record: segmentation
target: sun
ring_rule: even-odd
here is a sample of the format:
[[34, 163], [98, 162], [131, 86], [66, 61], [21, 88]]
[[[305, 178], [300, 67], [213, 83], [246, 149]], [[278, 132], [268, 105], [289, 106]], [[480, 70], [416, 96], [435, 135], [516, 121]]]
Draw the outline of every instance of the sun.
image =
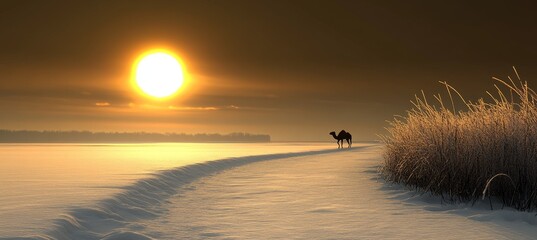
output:
[[178, 59], [170, 53], [164, 51], [156, 50], [142, 55], [135, 64], [134, 80], [137, 87], [144, 93], [152, 97], [159, 98], [165, 98], [173, 95], [182, 87], [184, 80], [184, 76], [183, 67]]

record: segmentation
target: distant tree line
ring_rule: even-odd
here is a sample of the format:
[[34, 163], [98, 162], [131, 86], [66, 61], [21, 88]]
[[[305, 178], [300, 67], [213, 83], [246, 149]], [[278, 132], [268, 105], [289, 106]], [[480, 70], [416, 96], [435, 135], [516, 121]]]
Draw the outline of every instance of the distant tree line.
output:
[[261, 134], [238, 133], [222, 134], [208, 134], [204, 133], [196, 134], [174, 133], [158, 133], [136, 132], [102, 132], [80, 131], [44, 131], [22, 130], [4, 130], [0, 129], [0, 143], [105, 143], [131, 143], [154, 142], [270, 142], [270, 136]]

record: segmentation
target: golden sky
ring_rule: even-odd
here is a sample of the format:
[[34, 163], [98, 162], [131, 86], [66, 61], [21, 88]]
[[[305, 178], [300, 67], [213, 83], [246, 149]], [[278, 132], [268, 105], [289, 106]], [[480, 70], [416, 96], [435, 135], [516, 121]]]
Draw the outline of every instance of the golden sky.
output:
[[[142, 131], [158, 132], [211, 133], [245, 132], [270, 134], [273, 140], [330, 140], [329, 132], [344, 129], [352, 133], [355, 140], [374, 140], [395, 114], [403, 114], [411, 105], [409, 101], [422, 89], [432, 94], [444, 90], [438, 81], [448, 81], [470, 99], [485, 95], [484, 91], [493, 89], [491, 76], [506, 77], [514, 64], [531, 86], [537, 74], [535, 66], [537, 54], [537, 17], [531, 2], [491, 1], [470, 3], [463, 1], [438, 2], [434, 1], [134, 1], [1, 1], [0, 7], [0, 128], [43, 130]], [[184, 63], [189, 79], [175, 98], [162, 101], [147, 98], [137, 93], [130, 84], [132, 64], [139, 55], [154, 48], [165, 48], [179, 56]]]

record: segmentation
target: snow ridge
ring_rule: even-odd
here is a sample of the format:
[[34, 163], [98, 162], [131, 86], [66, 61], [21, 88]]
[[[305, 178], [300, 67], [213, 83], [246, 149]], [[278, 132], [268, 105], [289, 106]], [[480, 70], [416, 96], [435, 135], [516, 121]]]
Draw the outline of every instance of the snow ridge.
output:
[[301, 152], [263, 155], [229, 158], [190, 165], [154, 173], [150, 178], [142, 179], [131, 185], [125, 187], [123, 191], [107, 199], [103, 199], [91, 207], [75, 208], [55, 220], [53, 229], [49, 230], [43, 234], [23, 239], [79, 239], [83, 240], [98, 239], [120, 239], [143, 240], [152, 238], [136, 232], [137, 228], [143, 228], [138, 222], [145, 219], [155, 218], [166, 212], [167, 199], [172, 196], [189, 190], [181, 187], [196, 180], [228, 169], [255, 162], [294, 157], [331, 153], [346, 150], [344, 149], [331, 149]]

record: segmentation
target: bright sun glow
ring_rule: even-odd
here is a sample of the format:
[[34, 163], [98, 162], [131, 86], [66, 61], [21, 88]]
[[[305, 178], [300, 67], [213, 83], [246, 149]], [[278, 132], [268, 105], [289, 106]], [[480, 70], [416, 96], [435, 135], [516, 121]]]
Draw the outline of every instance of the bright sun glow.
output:
[[160, 98], [168, 97], [177, 92], [184, 82], [184, 75], [182, 66], [174, 56], [164, 52], [153, 52], [142, 57], [136, 66], [135, 81], [141, 91], [153, 97]]

